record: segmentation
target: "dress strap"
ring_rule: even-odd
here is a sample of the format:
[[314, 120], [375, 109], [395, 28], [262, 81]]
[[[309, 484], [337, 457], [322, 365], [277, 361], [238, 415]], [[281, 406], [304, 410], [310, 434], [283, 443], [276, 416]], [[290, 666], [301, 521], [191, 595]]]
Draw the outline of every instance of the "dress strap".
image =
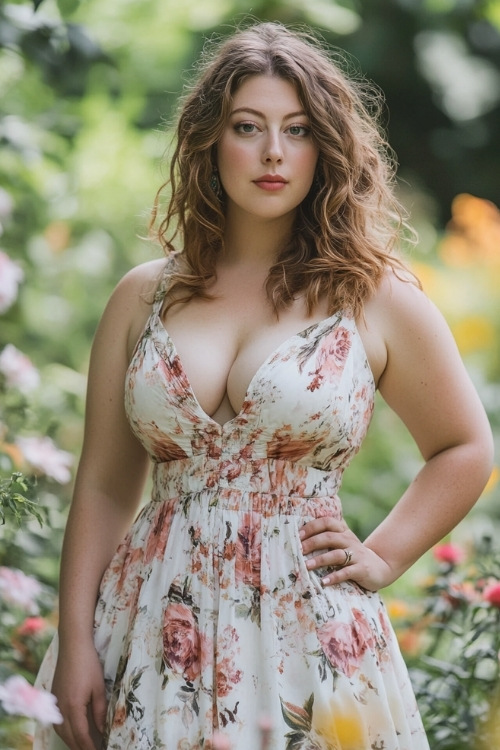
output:
[[155, 292], [153, 303], [153, 312], [158, 313], [160, 312], [171, 282], [171, 277], [176, 265], [176, 259], [174, 255], [168, 255], [166, 261], [159, 278], [159, 282]]

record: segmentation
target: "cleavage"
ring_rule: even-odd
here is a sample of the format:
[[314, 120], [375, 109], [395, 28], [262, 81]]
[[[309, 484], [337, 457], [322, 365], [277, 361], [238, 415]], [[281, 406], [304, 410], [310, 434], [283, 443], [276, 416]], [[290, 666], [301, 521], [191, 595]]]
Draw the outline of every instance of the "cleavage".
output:
[[283, 311], [277, 319], [267, 300], [261, 279], [248, 275], [244, 284], [232, 277], [219, 278], [214, 300], [195, 298], [170, 308], [162, 321], [174, 346], [194, 397], [205, 414], [221, 425], [241, 412], [251, 383], [272, 354], [285, 342], [298, 333], [327, 317], [326, 304], [318, 306], [314, 316], [307, 317], [304, 300], [300, 299]]

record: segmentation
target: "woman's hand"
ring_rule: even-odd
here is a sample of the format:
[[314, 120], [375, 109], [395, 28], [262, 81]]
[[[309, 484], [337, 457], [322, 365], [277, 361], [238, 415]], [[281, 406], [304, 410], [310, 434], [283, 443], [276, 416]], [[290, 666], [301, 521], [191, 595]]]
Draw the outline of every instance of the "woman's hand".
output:
[[360, 541], [343, 520], [342, 521], [329, 517], [321, 517], [305, 523], [300, 530], [300, 537], [302, 544], [302, 551], [305, 556], [318, 551], [318, 553], [306, 559], [306, 567], [310, 570], [324, 567], [337, 568], [322, 578], [322, 585], [327, 586], [351, 580], [368, 590], [375, 591], [390, 584], [398, 577], [386, 561]]
[[100, 746], [100, 736], [104, 729], [107, 706], [102, 668], [93, 644], [86, 647], [71, 648], [70, 653], [61, 653], [56, 668], [52, 689], [56, 697], [64, 720], [62, 724], [54, 726], [54, 730], [71, 750], [97, 750]]

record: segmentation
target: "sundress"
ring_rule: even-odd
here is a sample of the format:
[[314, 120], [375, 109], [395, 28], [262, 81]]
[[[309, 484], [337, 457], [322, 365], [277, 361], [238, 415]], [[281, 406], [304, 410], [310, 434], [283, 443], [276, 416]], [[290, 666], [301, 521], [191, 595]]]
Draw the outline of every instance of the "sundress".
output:
[[[126, 375], [125, 406], [133, 431], [148, 451], [154, 466], [151, 500], [144, 506], [103, 576], [95, 616], [95, 646], [102, 662], [109, 704], [103, 748], [112, 750], [210, 750], [215, 730], [227, 736], [234, 750], [259, 750], [259, 720], [272, 724], [270, 750], [429, 750], [405, 664], [379, 595], [350, 582], [324, 587], [320, 583], [328, 569], [307, 570], [299, 536], [301, 525], [319, 516], [343, 517], [339, 493], [342, 474], [364, 439], [373, 411], [375, 384], [354, 318], [338, 312], [288, 338], [271, 353], [252, 378], [239, 413], [222, 426], [206, 414], [198, 402], [160, 315], [168, 281], [165, 275]], [[41, 668], [37, 685], [50, 689], [57, 651], [56, 638]], [[52, 730], [38, 728], [34, 750], [53, 748]]]

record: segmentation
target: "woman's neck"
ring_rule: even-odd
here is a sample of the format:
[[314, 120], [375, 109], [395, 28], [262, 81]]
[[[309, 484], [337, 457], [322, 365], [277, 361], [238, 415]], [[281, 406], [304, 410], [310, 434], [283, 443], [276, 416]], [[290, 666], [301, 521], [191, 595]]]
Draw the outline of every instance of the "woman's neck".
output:
[[224, 252], [220, 260], [227, 265], [239, 264], [253, 266], [257, 265], [270, 267], [275, 261], [291, 235], [293, 224], [293, 216], [289, 215], [272, 220], [259, 220], [252, 216], [227, 216], [224, 237]]

